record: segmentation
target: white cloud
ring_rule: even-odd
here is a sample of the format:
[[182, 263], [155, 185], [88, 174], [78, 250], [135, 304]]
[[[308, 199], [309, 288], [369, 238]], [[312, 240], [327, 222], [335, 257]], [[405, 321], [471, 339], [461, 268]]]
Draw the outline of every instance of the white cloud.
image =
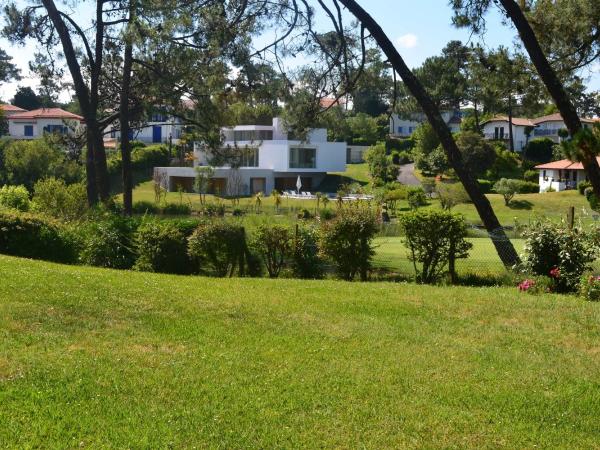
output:
[[397, 38], [396, 43], [397, 46], [403, 48], [407, 48], [407, 49], [416, 47], [418, 43], [418, 39], [416, 35], [411, 33], [407, 33]]

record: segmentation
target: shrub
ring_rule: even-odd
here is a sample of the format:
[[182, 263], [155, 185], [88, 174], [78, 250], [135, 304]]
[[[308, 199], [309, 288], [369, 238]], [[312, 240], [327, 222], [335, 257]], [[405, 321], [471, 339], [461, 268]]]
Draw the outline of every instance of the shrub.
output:
[[82, 249], [80, 253], [80, 261], [84, 264], [101, 267], [120, 269], [128, 269], [132, 267], [136, 259], [134, 249], [133, 240], [133, 236], [138, 224], [137, 220], [120, 217], [117, 215], [109, 214], [93, 222], [89, 222], [82, 230]]
[[321, 224], [321, 251], [323, 255], [331, 260], [336, 268], [337, 273], [345, 280], [353, 280], [357, 274], [362, 281], [366, 280], [371, 266], [371, 262], [374, 252], [372, 245], [372, 241], [378, 230], [378, 222], [375, 212], [369, 209], [358, 206], [351, 206], [342, 210], [336, 219]]
[[22, 257], [46, 260], [64, 263], [74, 263], [77, 258], [77, 242], [74, 234], [65, 225], [48, 218], [27, 213], [3, 212], [0, 215], [0, 253]]
[[201, 270], [218, 277], [233, 276], [237, 269], [239, 274], [243, 276], [248, 252], [245, 231], [243, 227], [221, 221], [201, 223], [188, 240], [188, 252], [190, 256], [198, 259]]
[[539, 186], [538, 182], [532, 182], [520, 180], [519, 187], [519, 193], [521, 194], [534, 193], [538, 193], [539, 191]]
[[582, 181], [577, 184], [577, 189], [579, 193], [579, 194], [584, 195], [587, 188], [591, 188], [592, 186], [590, 182], [588, 181]]
[[203, 209], [204, 215], [211, 217], [223, 217], [225, 214], [225, 206], [222, 204], [217, 204], [212, 203], [208, 204], [205, 204]]
[[385, 145], [381, 143], [369, 148], [364, 154], [364, 158], [369, 168], [369, 173], [371, 178], [376, 185], [382, 185], [389, 182], [394, 181], [398, 178], [399, 170], [398, 166], [394, 164], [392, 158], [387, 155]]
[[586, 299], [592, 301], [600, 301], [600, 276], [588, 275], [590, 276], [583, 276], [581, 279], [579, 289], [580, 295]]
[[592, 235], [577, 228], [570, 230], [564, 223], [556, 224], [549, 221], [539, 221], [527, 228], [523, 234], [526, 240], [524, 249], [525, 253], [522, 259], [523, 268], [529, 273], [553, 278], [556, 290], [560, 292], [569, 292], [577, 289], [582, 274], [589, 269], [589, 265], [594, 259], [597, 254], [597, 249], [592, 240]]
[[[399, 219], [404, 235], [404, 242], [410, 251], [409, 258], [412, 260], [417, 280], [423, 283], [433, 283], [441, 277], [447, 266], [452, 274], [452, 263], [455, 258], [466, 258], [472, 244], [466, 241], [467, 229], [465, 221], [462, 216], [443, 211], [416, 211], [402, 215]], [[420, 268], [416, 265], [420, 263]]]
[[324, 264], [319, 254], [318, 241], [318, 233], [312, 228], [298, 228], [293, 244], [293, 253], [292, 268], [294, 276], [298, 278], [311, 279], [321, 279], [324, 275]]
[[450, 210], [459, 203], [467, 203], [471, 200], [466, 191], [461, 183], [438, 183], [436, 186], [436, 192], [442, 208], [446, 210]]
[[407, 198], [409, 205], [411, 209], [416, 209], [422, 206], [427, 206], [427, 198], [424, 190], [420, 187], [409, 187], [407, 190]]
[[133, 148], [131, 156], [132, 161], [132, 165], [134, 169], [151, 171], [155, 167], [161, 167], [168, 166], [170, 162], [168, 148], [164, 145], [153, 145], [145, 147], [139, 147]]
[[290, 256], [292, 248], [292, 236], [287, 228], [279, 225], [260, 225], [256, 231], [253, 244], [256, 251], [261, 256], [268, 271], [269, 277], [273, 278], [277, 278]]
[[322, 208], [324, 209], [320, 210], [319, 215], [320, 219], [323, 220], [328, 221], [326, 220], [331, 220], [336, 217], [336, 213], [333, 209], [329, 208]]
[[30, 207], [29, 192], [24, 186], [16, 186], [4, 185], [0, 190], [0, 206], [21, 211], [28, 211]]
[[502, 195], [504, 199], [505, 205], [508, 206], [513, 197], [520, 191], [521, 187], [521, 180], [501, 178], [498, 182], [495, 183], [493, 188], [495, 192]]
[[484, 194], [489, 194], [492, 190], [493, 184], [491, 181], [483, 179], [478, 179], [477, 181], [481, 190]]
[[528, 143], [524, 149], [524, 157], [529, 160], [534, 161], [538, 163], [546, 163], [552, 160], [553, 154], [553, 150], [555, 145], [554, 141], [548, 138], [537, 138], [528, 142]]
[[147, 201], [138, 201], [133, 203], [132, 208], [132, 212], [135, 214], [156, 214], [161, 210], [155, 203]]
[[34, 187], [34, 193], [33, 200], [35, 209], [56, 218], [67, 220], [75, 220], [80, 219], [85, 215], [88, 210], [86, 186], [82, 183], [68, 185], [61, 179], [50, 178], [37, 182]]
[[189, 205], [180, 203], [167, 203], [161, 207], [161, 214], [174, 216], [177, 215], [191, 215], [191, 209]]
[[298, 219], [303, 219], [308, 220], [313, 218], [313, 216], [311, 212], [308, 209], [304, 208], [297, 214]]
[[140, 271], [183, 274], [190, 273], [192, 266], [191, 262], [187, 254], [187, 246], [186, 237], [175, 224], [168, 221], [161, 221], [153, 220], [142, 223], [135, 233], [134, 242], [137, 255], [137, 259], [133, 268]]
[[531, 169], [525, 171], [523, 177], [524, 180], [529, 182], [536, 183], [537, 185], [539, 178], [539, 174], [537, 170], [531, 170]]
[[480, 176], [493, 166], [496, 158], [496, 154], [494, 146], [488, 141], [483, 138], [479, 133], [470, 131], [463, 131], [456, 137], [456, 143], [461, 152], [464, 163], [471, 171], [476, 176]]

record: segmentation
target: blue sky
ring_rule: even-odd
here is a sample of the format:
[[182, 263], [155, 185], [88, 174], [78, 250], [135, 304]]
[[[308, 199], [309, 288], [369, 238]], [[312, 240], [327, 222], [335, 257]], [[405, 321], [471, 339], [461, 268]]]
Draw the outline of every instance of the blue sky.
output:
[[[488, 28], [485, 37], [470, 36], [469, 30], [454, 28], [451, 23], [452, 12], [447, 0], [359, 0], [361, 4], [379, 23], [394, 43], [410, 67], [419, 66], [427, 56], [437, 55], [449, 40], [455, 40], [480, 42], [491, 48], [501, 45], [512, 47], [517, 35], [514, 29], [502, 23], [501, 16], [495, 7], [487, 18]], [[0, 98], [7, 101], [11, 98], [18, 84], [36, 87], [37, 81], [28, 75], [27, 64], [34, 51], [34, 45], [18, 48], [12, 47], [4, 40], [0, 40], [0, 45], [11, 55], [22, 70], [24, 77], [20, 82], [6, 83], [0, 86]], [[592, 69], [581, 74], [587, 78], [588, 90], [600, 90], [600, 63], [596, 63]], [[78, 11], [77, 16], [86, 14]], [[23, 0], [16, 2], [23, 4]], [[85, 5], [87, 1], [79, 3]]]

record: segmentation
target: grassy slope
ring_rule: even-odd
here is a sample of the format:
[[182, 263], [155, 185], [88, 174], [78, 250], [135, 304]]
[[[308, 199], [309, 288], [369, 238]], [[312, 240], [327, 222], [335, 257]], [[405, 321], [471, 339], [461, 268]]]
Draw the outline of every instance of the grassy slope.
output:
[[0, 447], [167, 447], [276, 448], [357, 447], [380, 448], [422, 447], [485, 448], [598, 448], [600, 389], [600, 305], [560, 296], [533, 297], [508, 289], [433, 288], [413, 285], [235, 279], [222, 280], [107, 271], [0, 257]]

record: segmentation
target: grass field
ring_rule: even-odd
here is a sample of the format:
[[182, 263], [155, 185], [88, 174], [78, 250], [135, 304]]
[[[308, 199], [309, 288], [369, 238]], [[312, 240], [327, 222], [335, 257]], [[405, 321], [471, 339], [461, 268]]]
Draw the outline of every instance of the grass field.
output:
[[572, 297], [520, 295], [515, 288], [440, 288], [406, 284], [321, 282], [287, 280], [215, 279], [120, 272], [1, 257], [0, 267], [0, 448], [311, 448], [599, 448], [600, 360], [600, 305]]

